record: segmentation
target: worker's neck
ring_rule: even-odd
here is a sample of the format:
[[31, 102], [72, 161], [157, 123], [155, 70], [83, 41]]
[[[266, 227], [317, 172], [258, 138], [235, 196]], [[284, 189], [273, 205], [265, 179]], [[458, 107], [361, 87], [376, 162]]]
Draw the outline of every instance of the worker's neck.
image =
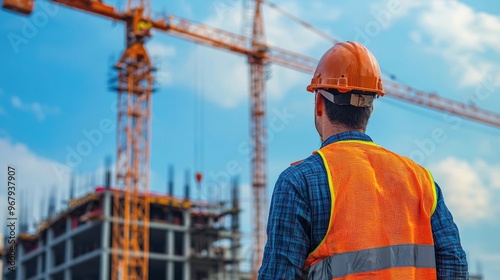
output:
[[360, 132], [365, 133], [365, 129], [353, 129], [343, 125], [335, 124], [330, 124], [326, 126], [325, 126], [322, 134], [321, 141], [323, 142], [331, 136], [334, 135], [345, 132]]

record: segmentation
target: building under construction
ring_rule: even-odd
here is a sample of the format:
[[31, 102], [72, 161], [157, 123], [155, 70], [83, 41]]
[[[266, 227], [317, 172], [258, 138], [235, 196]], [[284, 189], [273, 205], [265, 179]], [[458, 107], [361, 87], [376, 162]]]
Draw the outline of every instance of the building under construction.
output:
[[[250, 279], [249, 273], [240, 273], [240, 242], [241, 236], [238, 220], [239, 213], [238, 190], [236, 182], [232, 187], [232, 201], [212, 203], [196, 201], [189, 198], [189, 184], [185, 184], [185, 197], [173, 197], [173, 183], [169, 183], [168, 195], [150, 194], [149, 247], [148, 257], [149, 279], [199, 280], [206, 279]], [[5, 280], [24, 279], [80, 280], [111, 279], [112, 255], [120, 252], [113, 252], [112, 245], [114, 222], [123, 223], [123, 219], [115, 220], [112, 207], [114, 198], [123, 196], [123, 192], [108, 187], [99, 187], [82, 197], [70, 200], [67, 208], [41, 223], [35, 234], [21, 233], [16, 240], [15, 248], [16, 270], [9, 270], [8, 258], [13, 254], [7, 246], [3, 249], [4, 268], [2, 273]]]
[[[184, 198], [175, 198], [172, 194], [160, 196], [149, 193], [150, 150], [152, 94], [154, 90], [154, 68], [144, 43], [153, 35], [153, 31], [160, 31], [181, 39], [244, 56], [249, 64], [250, 150], [250, 175], [254, 215], [253, 220], [253, 238], [255, 251], [252, 255], [252, 279], [257, 279], [257, 271], [261, 264], [265, 239], [268, 170], [267, 151], [267, 111], [265, 90], [268, 77], [267, 66], [274, 64], [307, 73], [313, 73], [318, 62], [311, 57], [267, 44], [262, 9], [263, 4], [270, 7], [332, 43], [338, 43], [336, 39], [280, 8], [270, 1], [258, 0], [244, 1], [242, 34], [233, 33], [163, 12], [153, 15], [150, 0], [127, 0], [125, 7], [120, 3], [113, 5], [104, 0], [52, 0], [48, 2], [125, 24], [125, 50], [116, 65], [117, 75], [112, 80], [112, 89], [117, 92], [117, 119], [116, 190], [109, 188], [99, 188], [82, 198], [70, 202], [67, 209], [43, 222], [34, 235], [22, 234], [17, 239], [15, 255], [17, 266], [15, 273], [4, 268], [6, 279], [204, 279], [239, 279], [238, 253], [239, 243], [237, 198], [233, 198], [233, 205], [226, 208], [223, 204], [195, 202], [189, 199], [189, 191]], [[464, 103], [419, 90], [394, 81], [396, 76], [391, 74], [383, 83], [387, 96], [415, 105], [430, 108], [454, 116], [500, 127], [500, 114], [476, 108], [477, 93]], [[35, 0], [2, 0], [2, 8], [25, 15], [33, 14]], [[347, 78], [342, 75], [338, 80], [340, 84], [347, 84]], [[218, 2], [225, 7], [230, 3]]]

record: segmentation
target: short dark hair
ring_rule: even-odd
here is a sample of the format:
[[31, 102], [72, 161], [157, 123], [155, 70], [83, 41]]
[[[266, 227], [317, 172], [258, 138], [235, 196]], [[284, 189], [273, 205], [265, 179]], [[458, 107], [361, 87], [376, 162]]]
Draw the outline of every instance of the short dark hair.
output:
[[[328, 118], [332, 124], [338, 124], [343, 125], [351, 129], [366, 129], [367, 124], [370, 117], [373, 109], [373, 105], [368, 107], [357, 107], [349, 105], [341, 105], [335, 104], [330, 101], [323, 96], [322, 97], [325, 104], [325, 108]], [[335, 90], [329, 89], [329, 92], [334, 94], [343, 94]]]

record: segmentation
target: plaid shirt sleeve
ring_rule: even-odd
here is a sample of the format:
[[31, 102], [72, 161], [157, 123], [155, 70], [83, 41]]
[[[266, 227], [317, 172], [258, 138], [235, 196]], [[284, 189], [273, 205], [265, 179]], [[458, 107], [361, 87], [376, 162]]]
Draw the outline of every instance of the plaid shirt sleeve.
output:
[[[265, 251], [261, 267], [259, 271], [259, 280], [298, 279], [302, 276], [302, 268], [309, 249], [309, 235], [311, 231], [311, 213], [310, 208], [306, 200], [295, 187], [297, 179], [294, 173], [287, 169], [281, 174], [276, 183], [271, 202], [268, 222], [267, 233], [268, 239], [265, 247]], [[292, 183], [291, 177], [295, 177]]]
[[437, 183], [435, 183], [437, 194], [437, 206], [431, 220], [435, 248], [436, 262], [436, 266], [438, 279], [469, 279], [468, 270], [468, 266], [465, 253], [461, 245], [458, 228], [454, 222], [452, 215], [445, 204], [441, 189]]

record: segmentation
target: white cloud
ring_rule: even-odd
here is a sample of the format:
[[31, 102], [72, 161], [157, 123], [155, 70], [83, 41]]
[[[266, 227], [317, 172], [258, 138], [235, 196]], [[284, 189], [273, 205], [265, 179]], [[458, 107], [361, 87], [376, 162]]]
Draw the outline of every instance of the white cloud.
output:
[[165, 45], [161, 43], [156, 42], [152, 42], [147, 45], [147, 47], [149, 54], [152, 59], [154, 65], [158, 68], [155, 74], [157, 82], [161, 85], [169, 85], [173, 82], [172, 77], [172, 73], [166, 69], [173, 69], [170, 64], [168, 60], [176, 55], [176, 49], [172, 46]]
[[[29, 149], [25, 144], [19, 143], [15, 143], [7, 138], [0, 138], [0, 150], [3, 154], [0, 158], [0, 168], [5, 174], [0, 175], [1, 178], [6, 178], [8, 165], [16, 169], [16, 217], [20, 215], [20, 211], [27, 209], [29, 213], [28, 216], [30, 230], [34, 230], [34, 222], [40, 222], [41, 218], [46, 218], [50, 195], [52, 191], [55, 191], [56, 201], [56, 211], [64, 210], [70, 194], [69, 189], [72, 174], [73, 170], [56, 161], [38, 155]], [[75, 176], [75, 197], [79, 197], [93, 190], [95, 186], [102, 186], [104, 181], [105, 168], [101, 166], [96, 171], [77, 174]], [[7, 201], [7, 189], [0, 190], [0, 201]], [[6, 213], [6, 207], [0, 207], [0, 217], [4, 220]], [[22, 200], [27, 205], [20, 205]], [[112, 170], [115, 164], [111, 164]]]
[[479, 255], [479, 257], [482, 261], [489, 262], [493, 263], [496, 267], [499, 262], [500, 264], [500, 254], [496, 253], [483, 253]]
[[229, 53], [207, 48], [202, 46], [196, 46], [195, 50], [188, 57], [184, 67], [176, 78], [180, 83], [196, 92], [196, 94], [200, 94], [222, 107], [231, 108], [236, 106], [248, 98], [248, 69], [245, 58], [236, 56]]
[[439, 55], [449, 62], [452, 73], [458, 76], [460, 86], [472, 86], [477, 85], [483, 81], [490, 75], [496, 75], [492, 80], [500, 82], [500, 66], [485, 55], [486, 52], [492, 52], [494, 56], [500, 56], [500, 35], [500, 17], [495, 15], [476, 11], [469, 6], [456, 0], [449, 0], [445, 1], [425, 1], [425, 7], [418, 17], [418, 31], [413, 31], [411, 37], [416, 43], [424, 45], [426, 49]]
[[147, 48], [151, 57], [162, 59], [175, 56], [176, 52], [176, 49], [172, 46], [167, 46], [163, 44], [161, 44], [157, 42], [153, 42], [149, 44], [148, 43]]
[[500, 177], [499, 173], [500, 169], [500, 165], [491, 165], [481, 160], [477, 160], [472, 163], [452, 157], [430, 166], [430, 169], [433, 173], [435, 179], [442, 189], [446, 203], [455, 217], [460, 223], [467, 224], [472, 224], [484, 220], [488, 220], [496, 216], [500, 209], [494, 205], [492, 199], [500, 194]]
[[420, 16], [419, 24], [427, 30], [432, 30], [434, 35], [433, 42], [435, 45], [465, 51], [483, 51], [486, 49], [491, 48], [495, 50], [500, 43], [500, 37], [496, 35], [500, 30], [500, 18], [486, 13], [474, 11], [472, 8], [455, 0], [450, 0], [446, 1], [431, 1], [427, 11]]
[[[309, 11], [308, 15], [313, 15], [315, 20], [323, 21], [324, 22], [330, 24], [331, 22], [336, 20], [340, 18], [343, 13], [343, 11], [339, 9], [337, 9], [330, 3], [323, 1], [311, 1], [306, 4], [309, 6]], [[320, 14], [322, 15], [319, 18], [315, 16], [314, 15], [316, 15]], [[299, 9], [297, 14], [300, 14], [300, 9]], [[293, 3], [288, 1], [284, 3]], [[326, 14], [325, 11], [329, 11]], [[287, 10], [289, 12], [293, 12], [288, 10]]]
[[412, 40], [413, 41], [418, 44], [420, 44], [422, 42], [422, 38], [420, 33], [413, 31], [412, 33], [411, 31], [409, 35]]
[[[55, 188], [58, 194], [59, 200], [63, 198], [69, 183], [69, 174], [62, 176], [58, 176], [54, 171], [53, 166], [58, 163], [49, 159], [37, 155], [29, 149], [26, 145], [18, 143], [14, 143], [8, 139], [0, 139], [0, 149], [2, 152], [0, 159], [0, 165], [2, 172], [7, 172], [8, 166], [16, 167], [16, 202], [17, 216], [22, 211], [20, 203], [22, 195], [31, 208], [29, 219], [40, 219], [41, 200], [45, 200], [45, 205], [48, 205], [48, 198], [51, 188]], [[6, 188], [0, 192], [0, 198], [2, 202], [7, 201], [6, 194]], [[0, 217], [5, 218], [5, 207], [0, 207]], [[2, 174], [2, 178], [6, 178], [6, 174]]]
[[181, 13], [174, 12], [174, 14], [179, 14], [183, 16], [183, 17], [192, 18], [194, 13], [192, 8], [193, 6], [192, 2], [188, 1], [178, 1], [179, 6], [180, 4], [180, 8], [179, 12]]
[[[302, 54], [307, 54], [307, 52], [321, 43], [325, 43], [325, 40], [320, 37], [309, 30], [292, 21], [274, 9], [264, 9], [264, 21], [266, 37], [269, 45], [279, 47]], [[293, 15], [299, 18], [305, 18], [304, 14], [305, 10], [296, 2], [288, 1], [288, 2], [280, 4], [280, 8]], [[339, 16], [337, 14], [334, 9], [329, 16], [336, 18]], [[311, 12], [309, 9], [307, 12]]]
[[405, 17], [411, 11], [424, 5], [425, 1], [399, 0], [384, 0], [379, 3], [375, 3], [371, 5], [371, 14], [374, 19], [379, 22], [384, 29], [390, 28], [397, 20]]
[[[372, 6], [374, 18], [380, 11], [386, 10], [390, 3], [398, 3], [397, 12], [391, 14], [388, 27], [398, 19], [403, 18], [411, 12], [417, 18], [416, 30], [410, 31], [409, 36], [412, 41], [422, 46], [423, 49], [441, 56], [450, 66], [450, 70], [457, 78], [459, 85], [463, 87], [476, 86], [493, 75], [492, 80], [500, 84], [500, 66], [491, 59], [492, 55], [498, 57], [500, 53], [500, 35], [500, 17], [489, 13], [476, 11], [471, 7], [457, 0], [434, 1], [426, 0], [422, 1], [400, 0], [385, 0]], [[486, 52], [491, 52], [487, 57]]]
[[[193, 52], [189, 55], [184, 68], [175, 79], [194, 90], [198, 90], [202, 87], [203, 94], [208, 99], [223, 107], [232, 108], [248, 100], [249, 92], [249, 69], [246, 57], [237, 55], [207, 47], [197, 46]], [[306, 29], [297, 26], [293, 33], [285, 32], [289, 29], [290, 21], [273, 10], [266, 9], [264, 14], [266, 34], [270, 45], [277, 46], [299, 53], [306, 53], [325, 40]], [[280, 99], [293, 87], [307, 84], [309, 78], [300, 73], [280, 67], [271, 66], [271, 78], [267, 83], [266, 95], [272, 99]], [[237, 5], [226, 5], [224, 9], [208, 18], [204, 23], [208, 25], [240, 34], [242, 24], [241, 7]], [[293, 3], [285, 5], [284, 9], [300, 17], [302, 13], [307, 12]]]
[[37, 120], [40, 121], [44, 121], [48, 114], [49, 115], [57, 115], [60, 111], [60, 109], [56, 106], [50, 106], [41, 104], [37, 102], [30, 103], [26, 103], [21, 100], [18, 96], [12, 96], [11, 98], [11, 102], [12, 106], [22, 111], [28, 112], [34, 114]]
[[485, 183], [485, 185], [489, 186], [492, 188], [500, 189], [500, 165], [490, 165], [483, 161], [475, 161], [474, 165], [478, 173], [481, 177]]

